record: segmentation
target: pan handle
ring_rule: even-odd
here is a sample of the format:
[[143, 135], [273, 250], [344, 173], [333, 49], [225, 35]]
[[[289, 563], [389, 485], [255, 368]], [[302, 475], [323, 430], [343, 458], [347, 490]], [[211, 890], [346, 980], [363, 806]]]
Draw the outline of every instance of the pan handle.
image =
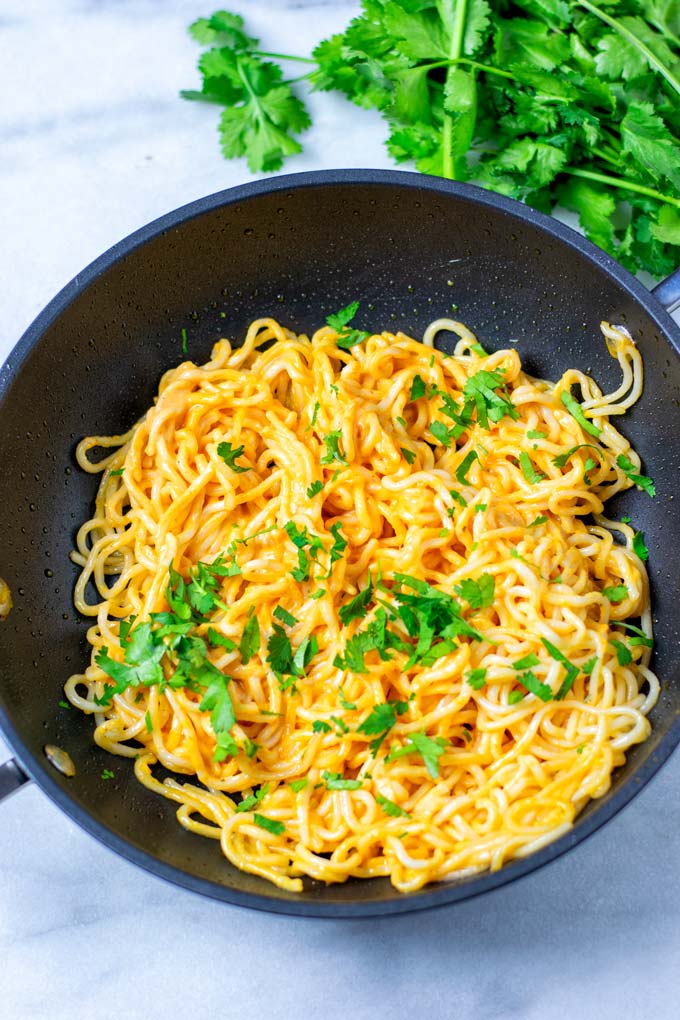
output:
[[21, 788], [25, 784], [31, 780], [23, 771], [14, 759], [10, 759], [0, 766], [0, 801], [4, 799]]
[[653, 288], [651, 292], [669, 313], [674, 311], [680, 304], [680, 269], [676, 269], [673, 273]]

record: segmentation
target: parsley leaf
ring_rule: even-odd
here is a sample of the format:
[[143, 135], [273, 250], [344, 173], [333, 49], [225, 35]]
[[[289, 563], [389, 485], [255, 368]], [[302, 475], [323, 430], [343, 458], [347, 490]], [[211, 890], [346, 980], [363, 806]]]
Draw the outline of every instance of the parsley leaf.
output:
[[467, 683], [475, 690], [481, 690], [486, 684], [487, 668], [477, 668], [472, 670], [467, 674], [466, 679]]
[[374, 591], [370, 573], [366, 588], [362, 589], [347, 603], [339, 608], [338, 615], [342, 624], [346, 626], [352, 619], [364, 617], [368, 606], [372, 600]]
[[320, 459], [320, 464], [329, 464], [335, 461], [346, 465], [347, 461], [340, 447], [340, 442], [342, 438], [342, 434], [341, 430], [334, 430], [323, 437], [323, 441], [326, 448], [326, 452]]
[[450, 745], [446, 739], [439, 737], [429, 738], [424, 731], [415, 732], [408, 734], [406, 744], [391, 751], [386, 758], [385, 762], [390, 762], [404, 756], [412, 754], [419, 754], [422, 758], [428, 773], [433, 780], [439, 778], [439, 759]]
[[611, 603], [619, 603], [629, 597], [628, 589], [626, 585], [621, 584], [618, 585], [606, 587], [602, 589], [602, 593]]
[[629, 648], [622, 642], [616, 639], [610, 639], [611, 646], [615, 649], [618, 663], [623, 666], [630, 664], [632, 661], [632, 654]]
[[467, 474], [474, 461], [479, 459], [478, 453], [474, 450], [470, 450], [465, 456], [456, 471], [456, 477], [459, 483], [463, 485], [469, 485], [471, 484], [467, 478]]
[[478, 580], [469, 579], [465, 579], [458, 585], [456, 585], [454, 589], [459, 596], [467, 601], [472, 609], [481, 609], [492, 605], [495, 597], [495, 579], [492, 575], [484, 573], [480, 576]]
[[261, 640], [259, 624], [258, 620], [252, 607], [243, 631], [239, 648], [243, 665], [247, 665], [259, 649]]
[[624, 455], [619, 455], [616, 460], [617, 465], [632, 482], [653, 498], [656, 494], [654, 482], [647, 476], [637, 474], [634, 466], [630, 459]]
[[386, 814], [391, 817], [401, 817], [410, 818], [410, 814], [394, 802], [380, 794], [376, 794], [376, 801]]
[[295, 626], [298, 622], [296, 618], [282, 606], [277, 605], [273, 612], [273, 616], [280, 620], [283, 623], [290, 627]]
[[596, 437], [601, 436], [601, 429], [590, 420], [586, 418], [582, 410], [581, 406], [570, 393], [563, 390], [560, 394], [560, 399], [565, 408], [578, 423], [585, 432]]
[[420, 375], [416, 374], [412, 381], [409, 399], [410, 403], [425, 396], [426, 392], [426, 384]]
[[323, 489], [323, 482], [320, 480], [316, 480], [307, 488], [306, 492], [307, 496], [311, 499]]
[[240, 466], [235, 464], [235, 460], [243, 455], [244, 451], [244, 445], [234, 449], [229, 441], [225, 441], [218, 444], [217, 449], [218, 456], [236, 473], [241, 473], [250, 470], [249, 467]]
[[645, 561], [648, 559], [649, 551], [644, 541], [644, 534], [640, 531], [636, 531], [633, 536], [632, 547], [633, 552], [638, 556], [640, 560]]
[[356, 299], [338, 312], [327, 316], [326, 320], [326, 324], [340, 333], [352, 320], [355, 316], [361, 303]]
[[353, 791], [361, 788], [362, 784], [361, 780], [355, 779], [344, 779], [340, 773], [336, 773], [325, 770], [322, 774], [322, 779], [324, 780], [326, 787], [329, 791]]
[[545, 475], [536, 469], [529, 455], [525, 450], [519, 453], [519, 462], [524, 478], [531, 484], [537, 484], [545, 478]]
[[274, 835], [282, 835], [285, 831], [285, 825], [283, 822], [269, 818], [258, 813], [254, 813], [253, 818], [254, 823], [263, 829]]

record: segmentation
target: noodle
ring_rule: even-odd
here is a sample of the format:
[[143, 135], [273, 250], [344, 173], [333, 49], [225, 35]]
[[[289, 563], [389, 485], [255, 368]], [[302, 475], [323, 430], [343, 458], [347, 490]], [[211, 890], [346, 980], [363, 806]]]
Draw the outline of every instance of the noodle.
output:
[[[252, 323], [240, 349], [220, 339], [204, 367], [187, 362], [163, 375], [155, 405], [125, 436], [84, 438], [77, 451], [82, 469], [102, 473], [94, 514], [77, 533], [75, 606], [90, 618], [91, 665], [64, 686], [70, 703], [95, 717], [95, 742], [114, 754], [134, 758], [138, 781], [177, 805], [177, 819], [187, 830], [217, 840], [233, 865], [296, 892], [304, 875], [327, 883], [385, 875], [401, 891], [503, 865], [565, 833], [588, 800], [603, 796], [630, 746], [647, 738], [659, 684], [649, 668], [651, 629], [648, 580], [632, 527], [604, 516], [604, 501], [639, 479], [639, 458], [609, 420], [638, 400], [642, 385], [641, 356], [624, 330], [602, 323], [605, 338], [624, 375], [620, 388], [607, 396], [583, 373], [571, 369], [555, 384], [526, 376], [515, 349], [486, 354], [466, 326], [447, 319], [433, 323], [421, 344], [400, 333], [361, 334], [351, 350], [337, 345], [346, 335], [326, 325], [309, 340], [265, 318]], [[461, 337], [451, 357], [432, 347], [441, 328]], [[176, 776], [159, 778], [157, 765]]]

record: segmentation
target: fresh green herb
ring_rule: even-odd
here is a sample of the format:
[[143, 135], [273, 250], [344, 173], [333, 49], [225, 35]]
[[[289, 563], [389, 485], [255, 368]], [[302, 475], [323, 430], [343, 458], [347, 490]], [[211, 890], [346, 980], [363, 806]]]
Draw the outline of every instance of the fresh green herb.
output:
[[291, 571], [292, 577], [300, 583], [309, 579], [312, 563], [317, 561], [319, 553], [325, 549], [322, 539], [318, 536], [311, 535], [305, 526], [301, 528], [293, 521], [288, 521], [284, 528], [289, 537], [298, 550], [298, 567]]
[[71, 706], [69, 702], [65, 700], [61, 700], [58, 702], [58, 706], [65, 709], [69, 709]]
[[466, 399], [466, 404], [462, 413], [462, 418], [469, 418], [472, 405], [476, 408], [478, 422], [485, 429], [490, 429], [489, 421], [497, 423], [506, 415], [515, 420], [519, 418], [519, 413], [512, 402], [504, 381], [502, 370], [489, 371], [481, 370], [466, 380], [463, 390], [463, 394]]
[[348, 732], [349, 728], [347, 724], [340, 717], [332, 715], [330, 718], [334, 725], [336, 729], [336, 735], [341, 736]]
[[181, 328], [181, 339], [182, 337], [181, 349], [183, 354], [187, 354], [187, 332], [186, 328]]
[[398, 416], [395, 420], [397, 424], [399, 424], [403, 429], [407, 429], [408, 428], [408, 424], [406, 420], [401, 416]]
[[626, 585], [620, 584], [621, 585], [612, 586], [602, 589], [602, 593], [611, 603], [618, 603], [629, 597], [628, 589]]
[[585, 662], [581, 667], [581, 672], [587, 676], [591, 675], [597, 663], [597, 656], [593, 656], [593, 657]]
[[653, 498], [656, 494], [655, 484], [650, 477], [638, 474], [637, 473], [634, 465], [626, 455], [619, 455], [616, 460], [617, 465], [632, 482]]
[[467, 503], [462, 494], [453, 489], [448, 491], [452, 499], [464, 508], [467, 508]]
[[244, 751], [247, 757], [252, 759], [255, 755], [260, 746], [257, 743], [248, 737], [246, 737], [244, 743]]
[[[469, 349], [479, 357], [488, 357], [486, 350], [477, 342], [473, 342], [469, 344]], [[451, 307], [453, 311], [457, 311], [459, 306], [455, 304]]]
[[473, 511], [476, 514], [485, 512], [488, 508], [488, 504], [484, 503], [479, 503], [474, 506]]
[[495, 597], [495, 579], [492, 575], [484, 573], [480, 576], [478, 580], [468, 579], [464, 579], [460, 584], [455, 586], [454, 589], [459, 596], [467, 601], [469, 605], [472, 609], [481, 609], [492, 605]]
[[412, 402], [425, 396], [426, 394], [426, 385], [421, 376], [418, 374], [413, 377], [410, 391], [409, 402]]
[[329, 529], [334, 539], [333, 543], [330, 550], [330, 562], [332, 564], [341, 558], [346, 548], [348, 543], [342, 534], [340, 522], [336, 522]]
[[233, 737], [230, 733], [224, 731], [216, 734], [216, 749], [213, 755], [213, 759], [218, 762], [224, 761], [226, 757], [231, 757], [237, 755], [241, 750]]
[[326, 453], [321, 457], [320, 464], [328, 464], [337, 461], [342, 464], [347, 464], [347, 461], [340, 447], [340, 442], [342, 438], [342, 434], [341, 430], [334, 430], [323, 437], [323, 441], [326, 448]]
[[408, 464], [411, 465], [413, 464], [416, 458], [416, 454], [412, 451], [406, 448], [401, 447], [401, 452]]
[[323, 490], [323, 482], [320, 480], [316, 480], [307, 488], [306, 493], [310, 499]]
[[526, 451], [522, 451], [519, 455], [519, 462], [524, 478], [531, 484], [536, 484], [543, 480], [545, 475], [536, 469]]
[[281, 689], [286, 690], [294, 686], [295, 679], [303, 676], [307, 667], [318, 650], [318, 641], [314, 635], [305, 637], [294, 653], [289, 637], [279, 624], [274, 624], [273, 629], [267, 644], [267, 661], [277, 678]]
[[565, 667], [566, 675], [558, 691], [555, 696], [556, 700], [563, 700], [571, 688], [579, 673], [579, 668], [572, 663], [568, 659], [556, 646], [546, 639], [541, 639], [543, 645], [554, 660], [559, 662]]
[[251, 810], [259, 804], [268, 792], [268, 784], [265, 784], [252, 794], [242, 799], [236, 808], [236, 812], [240, 813]]
[[472, 670], [467, 674], [466, 679], [467, 683], [475, 690], [481, 690], [486, 684], [487, 668], [477, 668]]
[[314, 427], [317, 419], [318, 413], [320, 409], [320, 402], [316, 401], [314, 405], [313, 412], [308, 428], [308, 430]]
[[347, 700], [342, 687], [339, 687], [339, 700], [342, 708], [349, 711], [356, 710], [357, 706], [356, 704]]
[[296, 780], [291, 781], [289, 784], [292, 791], [296, 793], [299, 792], [307, 786], [309, 782], [308, 778], [304, 777]]
[[259, 623], [253, 607], [252, 606], [249, 615], [243, 631], [239, 647], [240, 652], [243, 664], [247, 665], [259, 649], [261, 639]]
[[508, 695], [508, 704], [513, 705], [518, 703], [524, 699], [524, 695], [521, 691], [517, 690], [511, 690]]
[[348, 349], [365, 340], [371, 335], [367, 332], [348, 328], [349, 324], [355, 316], [359, 308], [360, 303], [357, 299], [338, 312], [327, 317], [326, 322], [328, 326], [335, 330], [338, 334], [336, 342], [337, 346], [344, 349]]
[[313, 593], [309, 595], [309, 598], [313, 600], [317, 600], [327, 593], [325, 589], [319, 589]]
[[322, 773], [322, 777], [325, 782], [326, 788], [330, 791], [352, 791], [361, 788], [362, 784], [361, 780], [355, 779], [344, 779], [340, 773], [336, 773], [326, 770]]
[[340, 607], [338, 613], [341, 623], [346, 627], [354, 618], [363, 618], [366, 614], [366, 609], [372, 600], [374, 591], [372, 581], [369, 573], [367, 586], [359, 591], [349, 602]]
[[679, 26], [675, 3], [668, 0], [574, 0], [496, 0], [364, 0], [346, 30], [320, 42], [309, 57], [267, 53], [244, 29], [241, 17], [221, 11], [193, 23], [190, 34], [206, 49], [199, 60], [202, 90], [182, 92], [183, 97], [224, 106], [219, 129], [225, 158], [247, 155], [252, 172], [278, 169], [285, 158], [301, 151], [297, 136], [310, 125], [308, 112], [292, 90], [299, 78], [284, 81], [281, 69], [270, 58], [309, 65], [303, 77], [314, 90], [339, 91], [358, 106], [378, 110], [389, 125], [388, 152], [397, 163], [412, 161], [421, 172], [474, 182], [550, 211], [557, 203], [577, 213], [586, 235], [633, 270], [644, 268], [661, 277], [677, 266], [680, 237], [680, 147], [677, 111], [680, 82], [677, 69]]
[[452, 441], [455, 437], [453, 429], [449, 429], [444, 423], [438, 420], [435, 420], [430, 423], [429, 429], [431, 434], [436, 441], [447, 448], [451, 446]]
[[124, 474], [124, 468], [114, 470], [110, 471], [110, 477], [114, 477], [121, 476]]
[[567, 391], [562, 391], [560, 395], [560, 399], [565, 408], [578, 423], [585, 432], [598, 438], [601, 433], [601, 429], [590, 420], [586, 418], [578, 401]]
[[479, 459], [478, 453], [474, 450], [470, 450], [465, 456], [456, 471], [456, 477], [459, 483], [463, 485], [471, 485], [467, 478], [467, 474], [474, 461]]
[[532, 671], [527, 671], [517, 677], [517, 682], [521, 684], [525, 689], [536, 696], [544, 702], [550, 701], [553, 697], [553, 693], [550, 686], [540, 681]]
[[386, 814], [391, 817], [401, 817], [410, 818], [410, 814], [394, 802], [380, 794], [376, 794], [376, 801]]
[[296, 625], [299, 621], [293, 615], [280, 605], [278, 605], [273, 612], [273, 616], [278, 619], [287, 626], [292, 627]]
[[546, 433], [539, 430], [531, 429], [527, 431], [527, 437], [532, 440], [537, 439], [542, 439], [547, 437]]
[[636, 531], [633, 537], [632, 548], [634, 553], [638, 556], [640, 560], [645, 561], [648, 559], [649, 551], [644, 541], [644, 534], [640, 531]]
[[328, 733], [332, 731], [332, 728], [330, 724], [323, 720], [315, 720], [312, 728], [314, 733]]
[[237, 647], [235, 643], [231, 640], [217, 631], [214, 627], [209, 627], [207, 633], [208, 642], [212, 645], [224, 647], [228, 651], [234, 651]]
[[652, 648], [654, 643], [652, 638], [645, 634], [645, 632], [638, 627], [629, 623], [620, 621], [616, 621], [616, 626], [623, 628], [631, 632], [634, 636], [628, 639], [631, 646], [641, 645], [647, 647]]
[[448, 741], [441, 737], [429, 738], [424, 731], [407, 734], [407, 743], [392, 750], [385, 759], [386, 763], [411, 754], [419, 754], [422, 758], [428, 773], [433, 780], [439, 778], [439, 759], [450, 745]]
[[545, 515], [538, 515], [527, 527], [531, 528], [539, 526], [547, 523], [548, 519]]
[[243, 455], [244, 451], [244, 447], [233, 448], [230, 442], [224, 441], [217, 445], [217, 453], [234, 472], [239, 473], [248, 471], [249, 467], [240, 466], [235, 464], [235, 460]]
[[397, 714], [404, 714], [408, 709], [408, 703], [400, 701], [390, 701], [375, 705], [369, 714], [357, 728], [357, 732], [363, 733], [367, 735], [376, 735], [375, 739], [369, 743], [372, 754], [376, 755], [383, 741], [396, 722]]
[[585, 747], [585, 745], [584, 744], [580, 744], [576, 749], [576, 753], [580, 755], [581, 754], [582, 754]]
[[254, 823], [263, 829], [274, 835], [282, 835], [285, 831], [285, 824], [277, 820], [271, 819], [258, 813], [254, 813], [253, 818]]
[[114, 778], [115, 774], [113, 770], [107, 768], [101, 771], [101, 779], [108, 780]]
[[512, 664], [515, 670], [522, 670], [529, 669], [539, 664], [540, 662], [539, 658], [533, 653], [529, 653]]
[[146, 729], [149, 733], [153, 732], [153, 724], [151, 718], [150, 712], [148, 710], [145, 714], [145, 725]]
[[618, 663], [623, 666], [630, 664], [632, 661], [632, 654], [627, 645], [620, 641], [612, 638], [610, 641], [611, 646], [615, 649]]

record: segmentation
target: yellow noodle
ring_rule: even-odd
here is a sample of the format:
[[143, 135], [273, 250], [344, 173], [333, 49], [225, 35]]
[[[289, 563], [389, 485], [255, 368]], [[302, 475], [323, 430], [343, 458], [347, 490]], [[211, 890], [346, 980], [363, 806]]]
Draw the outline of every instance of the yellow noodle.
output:
[[[658, 686], [645, 645], [630, 645], [630, 662], [621, 665], [613, 640], [623, 640], [616, 622], [639, 618], [645, 634], [652, 635], [646, 568], [633, 550], [633, 529], [604, 516], [604, 500], [633, 484], [616, 462], [623, 453], [639, 471], [639, 458], [609, 420], [639, 398], [643, 379], [640, 355], [624, 330], [602, 323], [608, 347], [623, 369], [622, 385], [609, 395], [575, 368], [554, 383], [526, 376], [515, 349], [484, 355], [469, 328], [448, 319], [431, 324], [423, 345], [400, 333], [373, 335], [349, 351], [338, 348], [336, 331], [324, 326], [310, 339], [292, 334], [270, 318], [253, 322], [240, 349], [221, 339], [204, 367], [187, 362], [163, 375], [155, 405], [125, 436], [84, 438], [77, 451], [82, 469], [103, 472], [93, 516], [81, 526], [73, 559], [81, 568], [74, 605], [94, 621], [88, 633], [93, 659], [84, 674], [71, 677], [64, 688], [72, 704], [96, 717], [95, 742], [115, 754], [136, 758], [136, 776], [145, 786], [178, 804], [177, 820], [188, 830], [217, 840], [233, 865], [297, 892], [305, 875], [326, 882], [386, 875], [399, 890], [412, 891], [438, 879], [455, 879], [530, 853], [568, 830], [587, 800], [604, 795], [629, 746], [646, 738]], [[242, 573], [220, 579], [219, 602], [209, 625], [238, 645], [251, 610], [259, 621], [262, 645], [246, 665], [237, 649], [211, 648], [210, 659], [229, 679], [237, 719], [232, 735], [242, 750], [217, 762], [210, 713], [200, 708], [201, 695], [187, 688], [129, 687], [104, 706], [98, 703], [109, 680], [94, 658], [104, 646], [121, 662], [119, 623], [164, 610], [170, 564], [185, 577], [198, 562], [211, 563], [231, 546]], [[368, 584], [369, 571], [390, 589], [395, 573], [409, 574], [453, 596], [462, 580], [491, 576], [496, 586], [493, 604], [464, 613], [485, 640], [459, 639], [456, 647], [429, 665], [409, 665], [406, 652], [367, 653], [365, 674], [348, 671], [333, 662], [377, 610], [343, 625], [338, 610]], [[436, 444], [427, 428], [434, 419], [453, 425], [441, 412], [443, 392], [461, 406], [464, 383], [481, 370], [500, 370], [519, 417], [469, 426], [450, 448]], [[314, 636], [319, 649], [294, 687], [283, 691], [266, 657], [278, 606], [298, 621], [287, 629], [294, 648]], [[578, 668], [596, 658], [590, 677], [581, 671], [563, 700], [519, 694], [517, 661], [534, 653], [533, 674], [556, 694], [565, 676], [564, 665], [547, 654], [544, 638]], [[298, 551], [284, 528], [291, 521], [320, 537], [323, 547], [309, 581], [294, 580]], [[375, 755], [361, 725], [376, 705], [388, 700], [408, 703]], [[412, 732], [447, 741], [434, 778], [417, 752], [386, 761], [387, 750], [403, 747]], [[586, 414], [602, 429], [599, 439], [586, 433], [560, 402], [560, 393], [578, 384]], [[357, 789], [329, 790], [322, 778], [325, 771], [361, 781]], [[451, 357], [432, 346], [441, 328], [461, 337]], [[224, 441], [243, 448], [237, 473], [216, 452]], [[267, 784], [256, 809], [236, 811], [238, 802]], [[339, 560], [328, 558], [338, 524], [347, 545]], [[153, 778], [156, 762], [191, 781]], [[517, 456], [526, 451], [538, 477], [527, 481]], [[336, 432], [341, 459], [332, 459], [323, 438]], [[409, 399], [416, 375], [430, 387], [421, 399]], [[273, 833], [257, 824], [256, 811], [284, 829]], [[602, 590], [624, 584], [623, 599], [612, 603]], [[463, 479], [456, 473], [470, 450], [478, 453]], [[470, 671], [486, 669], [480, 690], [469, 684]], [[553, 460], [579, 444], [563, 467]], [[98, 594], [92, 605], [85, 595], [90, 582]], [[402, 810], [387, 814], [383, 797]]]

